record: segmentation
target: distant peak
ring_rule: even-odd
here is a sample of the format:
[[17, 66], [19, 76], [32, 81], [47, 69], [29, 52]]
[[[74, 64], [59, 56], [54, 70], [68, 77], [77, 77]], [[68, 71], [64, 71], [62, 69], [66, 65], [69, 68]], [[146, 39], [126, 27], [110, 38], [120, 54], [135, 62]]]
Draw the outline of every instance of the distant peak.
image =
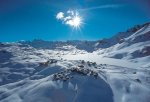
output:
[[147, 26], [150, 24], [150, 22], [140, 25], [136, 25], [133, 27], [127, 30], [127, 32], [133, 32], [133, 33], [137, 31], [142, 28], [142, 27]]

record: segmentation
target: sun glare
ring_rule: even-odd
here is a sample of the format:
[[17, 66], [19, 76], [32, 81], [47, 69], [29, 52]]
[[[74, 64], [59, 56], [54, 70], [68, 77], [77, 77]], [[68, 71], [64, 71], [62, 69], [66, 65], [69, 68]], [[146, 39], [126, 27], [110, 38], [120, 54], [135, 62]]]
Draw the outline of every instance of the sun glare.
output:
[[80, 26], [81, 24], [81, 18], [79, 16], [75, 16], [73, 19], [73, 23], [72, 26], [76, 28]]
[[56, 19], [61, 20], [64, 24], [68, 25], [74, 29], [75, 28], [76, 29], [80, 29], [82, 25], [83, 23], [84, 25], [83, 20], [83, 19], [79, 14], [79, 12], [71, 10], [69, 10], [65, 13], [66, 12], [61, 12], [57, 13], [56, 18]]

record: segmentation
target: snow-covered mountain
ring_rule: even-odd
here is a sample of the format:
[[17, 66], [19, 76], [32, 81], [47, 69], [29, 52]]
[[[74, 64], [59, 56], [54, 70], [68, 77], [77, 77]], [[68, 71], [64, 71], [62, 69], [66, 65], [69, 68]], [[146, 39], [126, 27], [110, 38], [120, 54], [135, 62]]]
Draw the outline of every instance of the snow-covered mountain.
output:
[[150, 49], [149, 45], [150, 37], [150, 23], [148, 23], [141, 25], [137, 25], [134, 27], [130, 29], [125, 32], [121, 32], [112, 37], [108, 39], [104, 39], [97, 41], [59, 41], [46, 41], [40, 40], [26, 41], [22, 41], [18, 43], [29, 45], [37, 49], [52, 49], [64, 51], [71, 50], [80, 50], [91, 53], [94, 52], [98, 52], [107, 54], [107, 57], [112, 57], [120, 59], [124, 58], [131, 59], [142, 57], [150, 55]]
[[99, 53], [99, 54], [103, 53], [107, 54], [104, 56], [111, 57], [121, 59], [133, 59], [138, 58], [145, 57], [150, 55], [150, 25], [149, 23], [147, 23], [145, 24], [140, 26], [136, 26], [133, 28], [132, 28], [126, 32], [122, 33], [119, 33], [119, 34], [115, 36], [110, 39], [109, 38], [106, 42], [112, 46], [106, 48], [106, 49], [101, 50], [100, 48]]
[[130, 29], [125, 32], [121, 32], [114, 36], [108, 39], [104, 39], [96, 41], [46, 41], [40, 40], [26, 41], [22, 41], [11, 43], [0, 43], [0, 101], [3, 102], [101, 102], [149, 102], [150, 98], [150, 32], [150, 22], [145, 24], [136, 26]]

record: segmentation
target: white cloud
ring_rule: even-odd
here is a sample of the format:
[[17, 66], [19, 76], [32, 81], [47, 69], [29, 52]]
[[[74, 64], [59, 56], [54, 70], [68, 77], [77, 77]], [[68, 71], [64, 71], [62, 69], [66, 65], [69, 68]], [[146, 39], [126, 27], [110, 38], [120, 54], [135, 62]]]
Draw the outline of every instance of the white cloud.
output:
[[69, 20], [65, 22], [67, 24], [71, 26], [75, 25], [74, 24], [73, 20]]
[[72, 15], [73, 16], [74, 15], [74, 11], [70, 10], [68, 10], [67, 13]]
[[63, 19], [64, 17], [64, 13], [63, 12], [59, 12], [58, 14], [57, 12], [56, 18], [59, 19]]
[[64, 18], [64, 21], [67, 21], [71, 19], [73, 17], [70, 16], [68, 16]]
[[80, 17], [78, 12], [76, 11], [70, 10], [69, 9], [66, 13], [62, 12], [57, 13], [56, 18], [57, 19], [63, 22], [64, 22], [64, 24], [76, 27], [81, 23], [81, 17]]

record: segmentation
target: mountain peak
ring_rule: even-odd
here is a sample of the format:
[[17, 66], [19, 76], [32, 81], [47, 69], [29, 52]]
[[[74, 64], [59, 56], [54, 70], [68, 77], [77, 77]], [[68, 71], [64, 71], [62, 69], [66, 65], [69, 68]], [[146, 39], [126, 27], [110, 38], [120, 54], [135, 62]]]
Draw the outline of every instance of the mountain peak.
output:
[[135, 25], [135, 26], [127, 30], [127, 32], [133, 32], [134, 33], [139, 30], [143, 27], [150, 25], [150, 22], [147, 23], [139, 25]]

